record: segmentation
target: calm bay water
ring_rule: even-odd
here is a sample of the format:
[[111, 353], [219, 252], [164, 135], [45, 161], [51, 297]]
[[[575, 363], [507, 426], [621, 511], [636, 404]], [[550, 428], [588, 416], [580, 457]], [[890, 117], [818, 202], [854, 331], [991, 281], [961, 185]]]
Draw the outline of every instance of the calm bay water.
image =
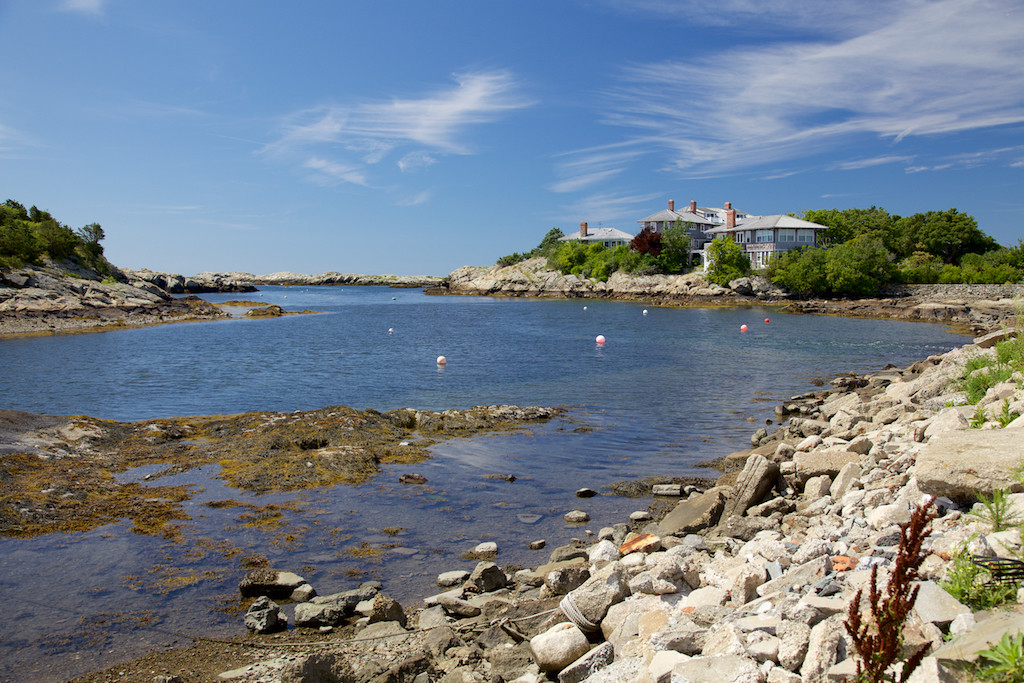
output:
[[[418, 290], [327, 288], [267, 288], [244, 297], [322, 313], [277, 319], [183, 324], [94, 334], [0, 341], [0, 407], [46, 413], [81, 414], [120, 420], [262, 410], [292, 411], [334, 405], [383, 410], [404, 407], [439, 410], [497, 403], [565, 405], [566, 417], [523, 433], [486, 436], [440, 445], [428, 463], [388, 469], [370, 484], [286, 495], [252, 496], [221, 487], [215, 466], [156, 480], [161, 485], [192, 484], [183, 543], [136, 536], [123, 523], [86, 533], [0, 541], [0, 598], [10, 611], [0, 623], [0, 660], [10, 663], [0, 680], [60, 680], [172, 642], [187, 643], [177, 632], [233, 635], [243, 631], [236, 600], [240, 554], [263, 553], [276, 567], [303, 573], [322, 594], [345, 590], [370, 577], [384, 581], [385, 592], [406, 603], [430, 593], [438, 572], [474, 566], [459, 556], [484, 539], [499, 542], [498, 564], [536, 565], [548, 555], [525, 550], [529, 541], [545, 537], [550, 549], [583, 532], [562, 522], [564, 512], [579, 507], [592, 514], [591, 530], [617, 522], [649, 502], [604, 495], [582, 502], [572, 492], [647, 475], [714, 475], [695, 463], [740, 450], [781, 400], [813, 388], [813, 379], [911, 362], [964, 343], [966, 339], [938, 325], [789, 315], [767, 308], [672, 309], [616, 302], [425, 296]], [[288, 502], [295, 535], [240, 526], [239, 511], [209, 508], [202, 503], [230, 497], [264, 505]], [[422, 472], [430, 481], [426, 487], [402, 487], [396, 477], [406, 471]], [[208, 295], [210, 301], [227, 301], [240, 295]], [[434, 364], [438, 354], [449, 359], [443, 370]], [[514, 474], [513, 484], [489, 475]]]

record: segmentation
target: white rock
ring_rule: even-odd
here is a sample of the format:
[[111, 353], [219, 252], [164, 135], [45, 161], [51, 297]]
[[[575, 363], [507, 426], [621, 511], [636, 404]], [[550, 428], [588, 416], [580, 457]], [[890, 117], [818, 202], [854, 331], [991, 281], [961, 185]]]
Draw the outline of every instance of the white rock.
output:
[[539, 668], [543, 671], [560, 671], [586, 653], [590, 648], [585, 634], [572, 623], [563, 622], [532, 638], [529, 642], [529, 647]]

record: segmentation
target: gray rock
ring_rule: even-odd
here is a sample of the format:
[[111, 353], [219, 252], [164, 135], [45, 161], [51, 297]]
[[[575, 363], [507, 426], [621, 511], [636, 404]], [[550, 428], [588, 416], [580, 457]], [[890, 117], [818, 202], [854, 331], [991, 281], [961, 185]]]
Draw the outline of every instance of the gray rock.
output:
[[589, 651], [561, 670], [558, 675], [558, 683], [581, 683], [595, 673], [611, 664], [614, 659], [614, 649], [610, 643], [605, 642]]
[[932, 581], [916, 582], [915, 584], [918, 588], [918, 596], [914, 606], [914, 610], [922, 621], [934, 624], [944, 629], [955, 619], [960, 616], [971, 613], [971, 609], [959, 602], [939, 585]]
[[659, 524], [659, 535], [684, 535], [710, 527], [718, 522], [725, 504], [725, 491], [723, 487], [715, 487], [701, 494], [693, 496], [679, 503]]
[[621, 567], [613, 564], [600, 570], [566, 595], [582, 616], [592, 624], [599, 625], [612, 605], [619, 603], [629, 595], [629, 588]]
[[684, 681], [688, 683], [722, 683], [726, 681], [733, 683], [763, 683], [764, 679], [755, 661], [748, 657], [735, 655], [723, 654], [706, 657], [697, 657], [675, 665], [672, 669], [672, 681]]
[[821, 622], [812, 628], [810, 633], [807, 652], [800, 670], [801, 677], [806, 681], [818, 681], [822, 680], [831, 667], [841, 660], [846, 658], [845, 645], [843, 635], [845, 631], [842, 615], [836, 615]]
[[803, 496], [806, 500], [815, 501], [827, 495], [830, 495], [830, 490], [832, 482], [831, 478], [827, 475], [819, 475], [808, 478], [804, 485]]
[[256, 569], [247, 573], [240, 583], [238, 588], [243, 597], [262, 596], [282, 599], [289, 598], [292, 592], [299, 586], [306, 583], [305, 579], [291, 572], [286, 572], [267, 569]]
[[998, 430], [966, 430], [942, 434], [928, 441], [917, 455], [915, 469], [918, 486], [922, 492], [936, 496], [944, 496], [955, 500], [974, 499], [980, 493], [991, 494], [1000, 489], [1018, 492], [1024, 488], [1012, 475], [1012, 471], [1024, 456], [1024, 443], [1014, 431]]
[[287, 625], [287, 621], [281, 617], [279, 606], [267, 597], [261, 595], [250, 606], [245, 615], [244, 622], [246, 628], [250, 631], [261, 634], [276, 632], [285, 629]]
[[436, 603], [442, 607], [445, 613], [456, 618], [470, 618], [480, 615], [482, 611], [480, 607], [476, 606], [465, 600], [451, 595], [443, 594], [436, 597]]
[[842, 446], [835, 446], [829, 448], [807, 452], [799, 452], [794, 455], [794, 462], [796, 474], [799, 479], [805, 481], [811, 477], [823, 475], [827, 475], [831, 478], [836, 476], [843, 466], [850, 462], [857, 462], [859, 457], [855, 454], [849, 452]]
[[777, 634], [780, 639], [778, 661], [781, 667], [792, 672], [798, 671], [804, 661], [807, 651], [811, 631], [811, 627], [807, 624], [795, 621], [782, 621], [777, 628]]
[[382, 594], [378, 594], [373, 598], [370, 612], [368, 616], [370, 624], [381, 622], [395, 622], [404, 628], [408, 621], [400, 603], [393, 599]]
[[767, 582], [758, 587], [757, 592], [761, 597], [777, 591], [784, 591], [791, 586], [813, 584], [831, 573], [831, 560], [827, 557], [820, 557], [803, 564], [791, 566], [781, 577]]
[[663, 496], [678, 497], [682, 495], [682, 484], [654, 484], [652, 490], [652, 495], [657, 496]]
[[305, 602], [310, 600], [315, 597], [317, 594], [314, 588], [309, 583], [304, 583], [295, 588], [289, 597], [290, 600], [294, 602]]
[[603, 540], [592, 546], [589, 553], [588, 561], [599, 568], [609, 563], [617, 561], [620, 556], [618, 548], [611, 540]]
[[745, 647], [743, 634], [734, 624], [727, 622], [712, 626], [709, 630], [701, 654], [705, 656], [718, 655], [736, 655], [746, 657], [748, 654]]
[[850, 488], [853, 483], [857, 481], [863, 471], [859, 463], [851, 462], [843, 466], [835, 478], [830, 488], [830, 494], [834, 500], [840, 500]]
[[564, 514], [564, 522], [572, 524], [579, 524], [587, 522], [590, 520], [589, 514], [581, 510], [574, 510]]
[[532, 638], [529, 642], [530, 649], [539, 668], [543, 671], [551, 672], [560, 671], [587, 653], [590, 648], [585, 634], [572, 623], [563, 622]]
[[571, 544], [556, 548], [549, 554], [549, 563], [562, 562], [579, 558], [588, 558], [589, 551], [586, 547]]
[[470, 572], [463, 570], [455, 570], [453, 571], [445, 572], [438, 575], [436, 583], [439, 587], [448, 588], [460, 585], [466, 581], [470, 577]]
[[468, 583], [474, 587], [477, 591], [484, 593], [491, 592], [506, 587], [508, 581], [504, 572], [494, 562], [480, 562], [476, 566], [468, 579]]
[[748, 457], [743, 469], [737, 479], [733, 494], [726, 502], [721, 515], [726, 518], [732, 515], [741, 515], [751, 506], [759, 503], [773, 487], [779, 475], [779, 466], [760, 454], [756, 453]]
[[677, 619], [675, 623], [667, 626], [650, 637], [649, 643], [655, 651], [664, 650], [670, 650], [691, 656], [701, 654], [707, 638], [708, 630], [698, 625], [691, 620]]
[[589, 568], [583, 564], [573, 564], [557, 567], [545, 573], [544, 578], [544, 585], [555, 595], [564, 595], [582, 585], [590, 576]]

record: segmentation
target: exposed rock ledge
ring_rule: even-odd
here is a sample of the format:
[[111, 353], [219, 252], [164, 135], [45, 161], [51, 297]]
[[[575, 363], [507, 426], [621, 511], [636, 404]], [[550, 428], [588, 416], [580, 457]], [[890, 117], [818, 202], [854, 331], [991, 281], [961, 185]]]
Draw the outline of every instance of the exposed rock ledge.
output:
[[169, 322], [226, 318], [230, 316], [216, 307], [195, 297], [176, 299], [158, 287], [148, 282], [128, 277], [126, 282], [111, 278], [102, 280], [99, 274], [65, 265], [51, 265], [0, 272], [0, 335], [79, 331], [112, 327], [139, 326]]

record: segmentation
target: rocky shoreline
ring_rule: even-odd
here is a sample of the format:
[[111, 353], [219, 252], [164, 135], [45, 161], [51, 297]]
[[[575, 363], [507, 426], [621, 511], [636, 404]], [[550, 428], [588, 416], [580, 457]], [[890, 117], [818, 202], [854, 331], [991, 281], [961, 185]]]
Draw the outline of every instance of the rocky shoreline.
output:
[[883, 298], [794, 301], [787, 293], [760, 276], [746, 277], [730, 282], [728, 287], [707, 283], [699, 273], [676, 275], [631, 275], [616, 271], [605, 282], [549, 271], [544, 258], [534, 258], [509, 266], [463, 267], [453, 272], [441, 286], [426, 290], [431, 294], [512, 296], [519, 297], [589, 298], [648, 302], [654, 305], [677, 306], [709, 306], [778, 305], [788, 312], [938, 322], [968, 326], [978, 331], [1013, 322], [1021, 312], [1024, 285], [917, 285], [896, 287]]
[[[1024, 376], [1018, 373], [991, 388], [977, 406], [965, 404], [960, 381], [971, 358], [995, 355], [994, 343], [1007, 335], [999, 331], [962, 348], [900, 368], [836, 378], [830, 388], [792, 398], [775, 409], [781, 423], [773, 434], [761, 429], [752, 436], [751, 449], [728, 457], [737, 466], [709, 489], [666, 485], [651, 490], [651, 504], [621, 523], [592, 532], [581, 526], [578, 540], [554, 550], [545, 565], [530, 569], [499, 568], [500, 548], [480, 547], [477, 566], [439, 574], [439, 593], [405, 610], [371, 582], [353, 591], [321, 596], [298, 575], [265, 567], [252, 571], [239, 590], [255, 597], [244, 622], [252, 635], [232, 645], [231, 669], [219, 668], [199, 654], [213, 647], [207, 641], [163, 659], [158, 654], [145, 659], [146, 680], [314, 681], [573, 682], [738, 681], [768, 683], [853, 680], [856, 654], [844, 624], [857, 591], [868, 587], [873, 568], [883, 584], [891, 575], [904, 527], [917, 505], [927, 502], [935, 513], [916, 584], [920, 592], [902, 632], [905, 655], [923, 647], [929, 653], [911, 680], [921, 683], [968, 680], [958, 667], [1008, 630], [1024, 629], [1021, 607], [978, 612], [960, 603], [940, 586], [962, 547], [984, 556], [1020, 557], [1022, 540], [1017, 530], [996, 532], [972, 506], [979, 495], [1024, 489], [1013, 473], [1024, 459], [1024, 418], [1005, 419], [1024, 412]], [[594, 492], [581, 492], [580, 509], [566, 513], [566, 524], [587, 524], [585, 497]], [[1012, 508], [1024, 512], [1024, 493], [1008, 494]], [[206, 675], [198, 675], [189, 651], [207, 663]], [[81, 681], [120, 680], [110, 671]], [[175, 656], [191, 663], [190, 675]]]

